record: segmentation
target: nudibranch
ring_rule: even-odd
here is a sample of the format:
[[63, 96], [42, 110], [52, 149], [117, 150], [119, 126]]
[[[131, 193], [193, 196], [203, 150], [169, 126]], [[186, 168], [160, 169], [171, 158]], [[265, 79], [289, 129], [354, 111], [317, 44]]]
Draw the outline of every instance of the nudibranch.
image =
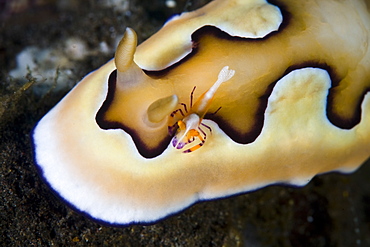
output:
[[128, 28], [116, 51], [115, 58], [87, 76], [36, 125], [33, 135], [35, 161], [43, 177], [53, 190], [72, 207], [96, 220], [114, 225], [122, 225], [153, 222], [180, 211], [196, 202], [224, 197], [257, 189], [275, 183], [283, 183], [302, 186], [308, 183], [315, 175], [332, 171], [348, 173], [354, 171], [369, 158], [370, 154], [370, 12], [370, 3], [363, 0], [290, 1], [286, 0], [215, 0], [200, 9], [174, 17], [159, 31], [138, 47], [135, 31]]

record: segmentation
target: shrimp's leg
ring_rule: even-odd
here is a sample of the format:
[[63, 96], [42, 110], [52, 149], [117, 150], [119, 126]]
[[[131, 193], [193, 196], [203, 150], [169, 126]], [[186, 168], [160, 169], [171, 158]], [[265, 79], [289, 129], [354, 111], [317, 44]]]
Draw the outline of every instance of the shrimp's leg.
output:
[[[185, 110], [185, 114], [186, 113], [188, 112], [187, 107], [185, 103], [179, 103], [183, 106], [184, 110], [184, 112], [181, 108], [180, 108], [176, 110], [171, 113], [169, 118], [168, 121], [168, 132], [171, 136], [175, 133], [177, 128], [178, 128], [178, 121], [186, 116], [184, 113]], [[180, 113], [182, 117], [176, 117], [176, 115], [179, 115]]]
[[223, 107], [221, 105], [215, 112], [211, 113], [209, 113], [209, 115], [213, 115], [217, 114], [220, 109]]
[[[205, 131], [199, 126], [198, 127], [199, 132], [195, 130], [191, 130], [188, 134], [188, 138], [189, 142], [187, 143], [190, 143], [194, 141], [196, 137], [200, 140], [200, 143], [182, 152], [185, 153], [189, 153], [194, 151], [198, 149], [204, 145], [207, 135]], [[207, 128], [210, 132], [212, 135], [212, 131], [211, 127], [203, 123], [201, 123], [199, 124]], [[203, 135], [204, 137], [201, 136]]]
[[[201, 125], [207, 128], [210, 132], [211, 134], [212, 132], [212, 128], [209, 126], [203, 123], [201, 123]], [[200, 125], [199, 128], [200, 130]], [[204, 135], [205, 135], [205, 134], [204, 133]]]
[[200, 128], [200, 125], [198, 128], [201, 133], [202, 133], [204, 137], [204, 141], [206, 138], [206, 134], [203, 129]]
[[[185, 153], [189, 153], [194, 151], [198, 149], [203, 146], [205, 142], [205, 138], [203, 138], [199, 132], [195, 130], [193, 131], [196, 131], [197, 135], [193, 135], [192, 137], [198, 137], [201, 142], [198, 144], [182, 152]], [[202, 133], [204, 133], [203, 130]]]
[[190, 97], [190, 110], [193, 106], [193, 94], [196, 88], [196, 86], [194, 86], [191, 92]]
[[[185, 103], [180, 103], [183, 107], [185, 112], [188, 113], [187, 106]], [[185, 116], [181, 110], [182, 109], [177, 109], [181, 112], [182, 116]]]

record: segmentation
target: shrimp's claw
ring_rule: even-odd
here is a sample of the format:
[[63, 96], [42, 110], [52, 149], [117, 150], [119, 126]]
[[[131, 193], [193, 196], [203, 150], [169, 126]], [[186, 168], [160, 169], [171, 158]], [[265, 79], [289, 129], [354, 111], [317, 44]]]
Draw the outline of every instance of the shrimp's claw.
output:
[[233, 77], [235, 73], [235, 70], [229, 69], [229, 66], [224, 66], [219, 73], [218, 77], [218, 81], [222, 81], [223, 82], [227, 81]]

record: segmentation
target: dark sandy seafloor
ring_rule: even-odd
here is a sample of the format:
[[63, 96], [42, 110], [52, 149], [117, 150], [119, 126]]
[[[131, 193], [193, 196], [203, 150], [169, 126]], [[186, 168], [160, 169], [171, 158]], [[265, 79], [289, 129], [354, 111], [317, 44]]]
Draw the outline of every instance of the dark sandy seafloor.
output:
[[[1, 193], [0, 210], [0, 246], [267, 246], [370, 246], [370, 165], [369, 161], [354, 173], [346, 175], [335, 173], [320, 175], [314, 178], [307, 186], [299, 188], [280, 185], [271, 186], [249, 193], [220, 200], [198, 203], [178, 214], [152, 225], [138, 225], [121, 228], [114, 228], [98, 224], [73, 211], [54, 195], [41, 179], [33, 162], [30, 132], [39, 119], [59, 101], [83, 76], [107, 62], [113, 56], [115, 43], [118, 36], [122, 35], [126, 26], [133, 27], [138, 32], [140, 42], [147, 38], [160, 27], [169, 16], [180, 10], [185, 1], [177, 1], [179, 8], [174, 10], [166, 7], [162, 1], [129, 1], [129, 5], [122, 9], [104, 5], [102, 1], [63, 1], [30, 1], [25, 5], [4, 8], [5, 4], [1, 0], [0, 45], [0, 188]], [[27, 47], [33, 46], [40, 50], [50, 48], [54, 51], [63, 51], [63, 41], [76, 37], [84, 41], [89, 52], [82, 57], [71, 56], [61, 67], [50, 68], [56, 72], [51, 84], [46, 84], [36, 76], [35, 72], [25, 73], [22, 79], [10, 77], [10, 71], [17, 67], [16, 55]], [[103, 43], [108, 49], [99, 48]], [[60, 75], [68, 70], [68, 76]]]

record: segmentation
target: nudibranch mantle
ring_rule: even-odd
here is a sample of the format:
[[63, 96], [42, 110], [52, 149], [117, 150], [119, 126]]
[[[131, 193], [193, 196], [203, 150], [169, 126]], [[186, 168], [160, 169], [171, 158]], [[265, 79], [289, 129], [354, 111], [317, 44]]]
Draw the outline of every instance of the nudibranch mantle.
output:
[[[33, 132], [35, 160], [46, 182], [68, 203], [77, 210], [97, 220], [116, 225], [153, 222], [179, 211], [198, 201], [219, 198], [253, 190], [275, 183], [306, 185], [315, 175], [331, 171], [350, 172], [358, 168], [370, 155], [370, 67], [370, 49], [363, 44], [370, 31], [370, 18], [363, 1], [319, 1], [292, 2], [277, 1], [291, 16], [285, 28], [267, 38], [235, 38], [216, 27], [202, 27], [190, 35], [198, 46], [186, 58], [158, 73], [143, 72], [136, 56], [140, 52], [140, 45], [136, 51], [136, 34], [129, 28], [117, 50], [116, 58], [88, 75], [38, 123]], [[187, 103], [192, 90], [195, 85], [194, 99], [211, 87], [216, 80], [218, 74], [226, 65], [235, 71], [235, 75], [218, 89], [209, 112], [222, 108], [215, 116], [205, 117], [202, 122], [211, 128], [212, 132], [202, 147], [189, 153], [178, 152], [171, 144], [167, 123], [171, 113], [182, 103]], [[353, 18], [345, 21], [362, 24], [346, 28], [359, 29], [352, 41], [339, 30], [323, 35], [323, 30], [327, 31], [337, 22], [328, 17], [332, 11], [350, 13]], [[237, 138], [257, 132], [255, 138]], [[326, 16], [320, 4], [329, 5]], [[238, 1], [247, 4], [258, 3], [262, 1]], [[169, 22], [160, 32], [166, 32]], [[154, 61], [155, 66], [164, 66]]]

